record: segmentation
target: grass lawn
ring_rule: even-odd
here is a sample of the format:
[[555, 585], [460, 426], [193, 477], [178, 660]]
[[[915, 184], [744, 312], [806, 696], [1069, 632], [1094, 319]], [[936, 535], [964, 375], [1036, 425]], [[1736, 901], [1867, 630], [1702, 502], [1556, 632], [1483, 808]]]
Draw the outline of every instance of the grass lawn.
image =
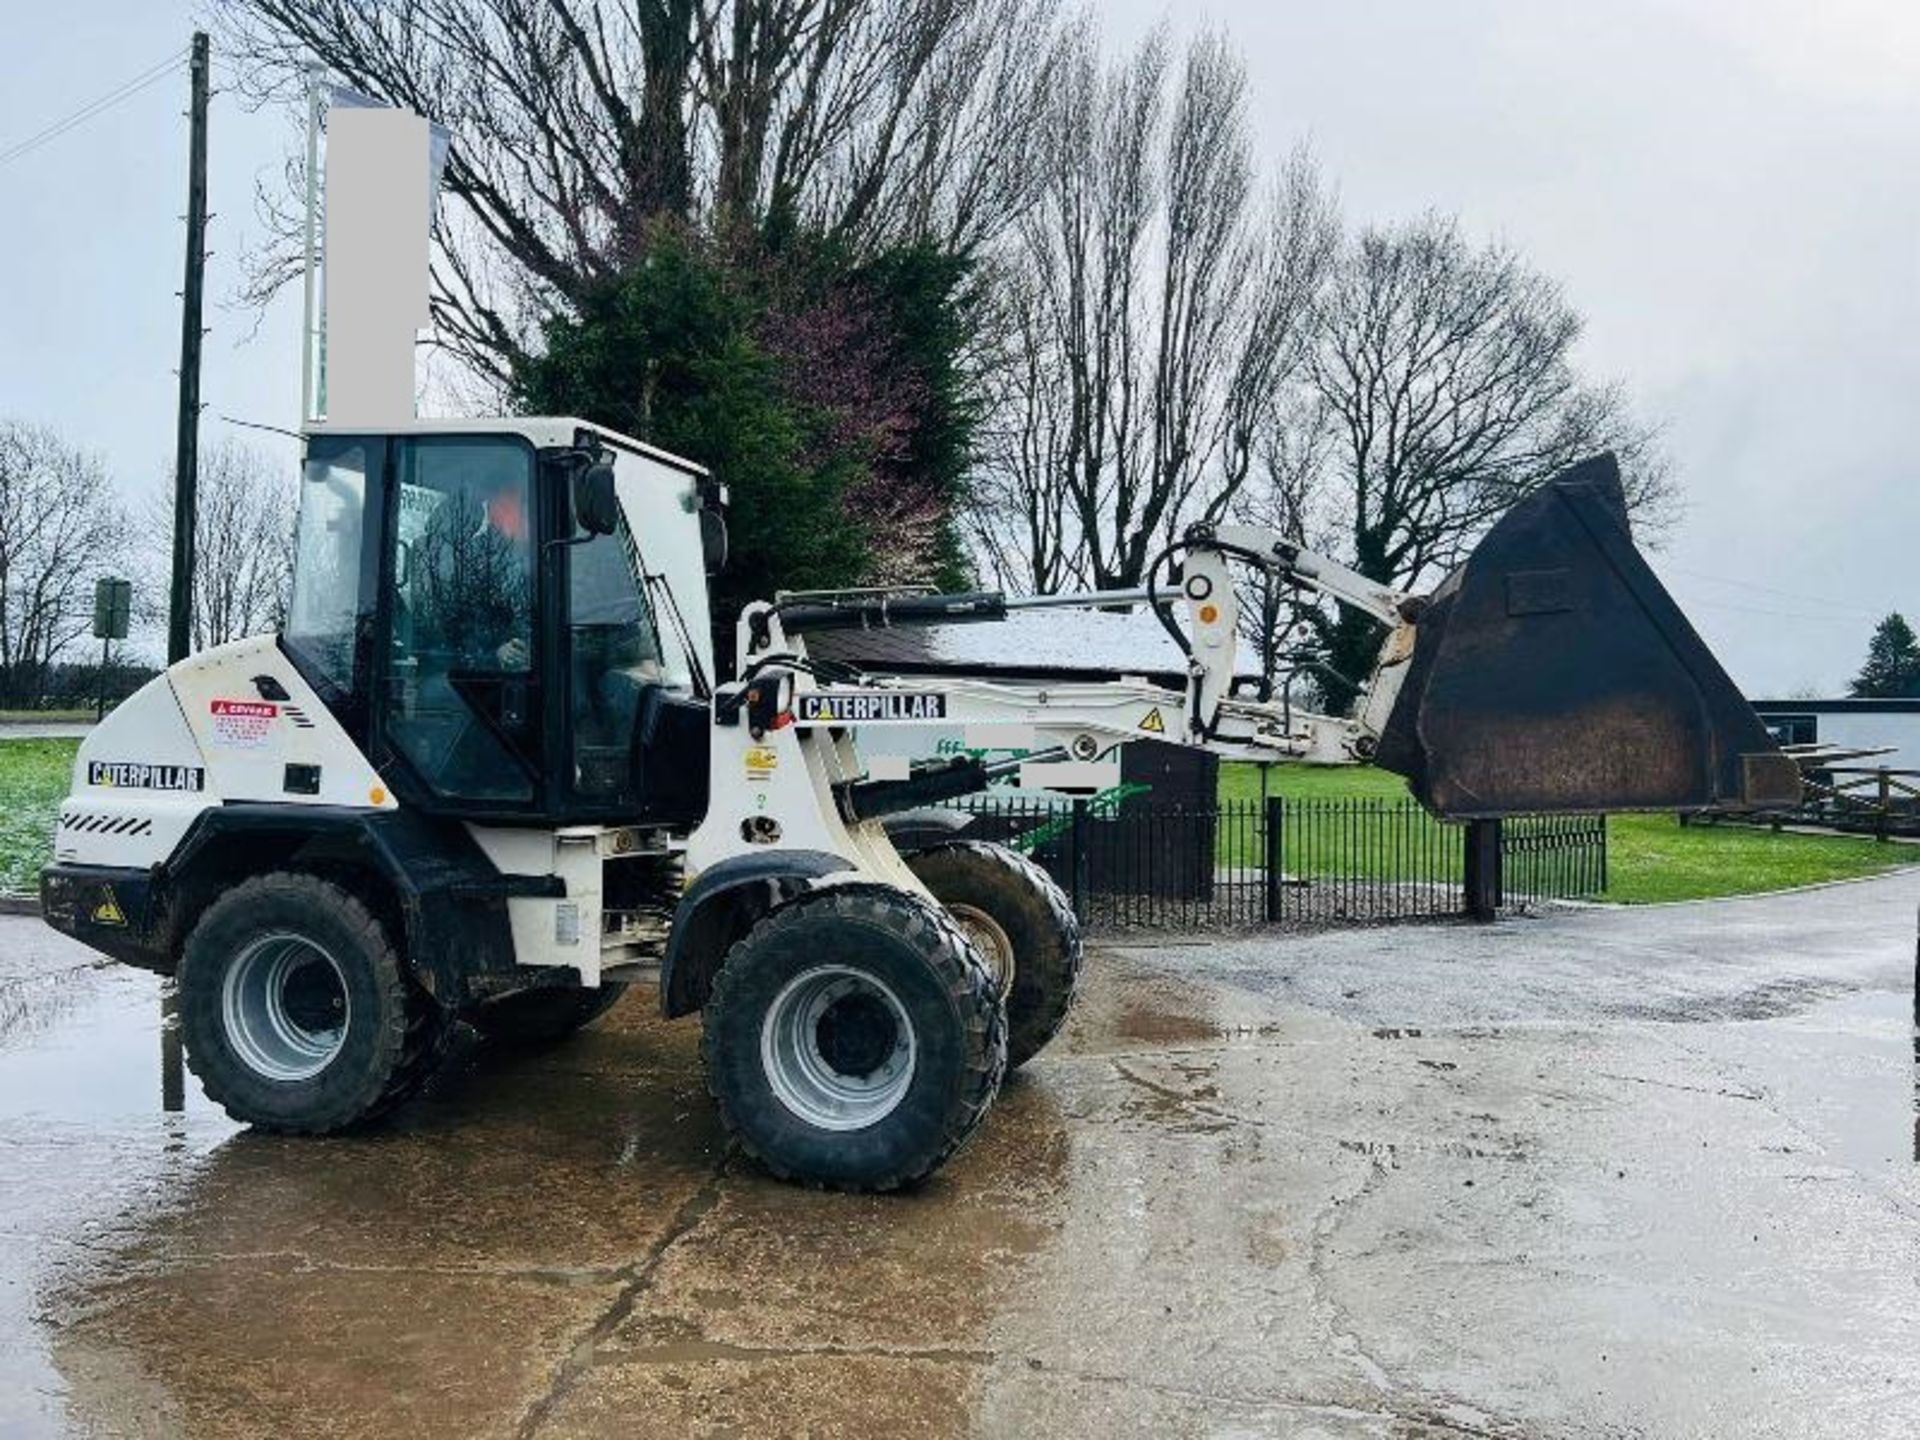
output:
[[[1608, 822], [1608, 889], [1598, 898], [1619, 903], [1644, 903], [1754, 893], [1874, 874], [1920, 862], [1920, 847], [1851, 836], [1780, 834], [1738, 826], [1683, 826], [1670, 814], [1638, 814], [1611, 817]], [[1390, 773], [1369, 768], [1278, 765], [1268, 773], [1268, 793], [1292, 799], [1398, 801], [1408, 797], [1404, 781]], [[1303, 868], [1305, 873], [1385, 873], [1438, 838], [1450, 865], [1435, 878], [1450, 878], [1458, 873], [1457, 842], [1438, 823], [1424, 818], [1409, 825], [1397, 820], [1385, 854], [1371, 855], [1351, 848]], [[1221, 770], [1220, 794], [1223, 800], [1257, 800], [1262, 790], [1258, 766], [1226, 763]], [[1257, 856], [1235, 857], [1241, 863], [1257, 863]]]
[[1770, 833], [1762, 829], [1738, 826], [1681, 825], [1670, 815], [1636, 814], [1609, 819], [1608, 890], [1599, 898], [1626, 903], [1645, 903], [1761, 892], [1875, 874], [1920, 862], [1920, 846], [1878, 841], [1868, 837]]
[[[1289, 875], [1313, 880], [1351, 877], [1456, 884], [1461, 880], [1462, 846], [1457, 830], [1439, 823], [1413, 802], [1399, 776], [1369, 768], [1275, 765], [1268, 774], [1268, 795], [1312, 804], [1287, 811], [1281, 828], [1282, 868]], [[1222, 820], [1217, 836], [1217, 855], [1222, 866], [1257, 867], [1264, 865], [1264, 838], [1256, 818], [1261, 794], [1259, 767], [1246, 764], [1222, 764], [1220, 798], [1241, 808]]]
[[39, 870], [50, 858], [51, 837], [60, 801], [67, 795], [77, 740], [65, 739], [0, 739], [0, 893], [37, 893]]

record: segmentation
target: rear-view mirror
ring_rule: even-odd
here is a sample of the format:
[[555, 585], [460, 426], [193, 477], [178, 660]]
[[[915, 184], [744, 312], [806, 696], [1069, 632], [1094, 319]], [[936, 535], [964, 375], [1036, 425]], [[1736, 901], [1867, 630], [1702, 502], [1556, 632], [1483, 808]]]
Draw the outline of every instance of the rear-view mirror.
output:
[[612, 464], [605, 460], [596, 460], [575, 471], [571, 495], [576, 527], [590, 535], [608, 535], [617, 529], [619, 510]]
[[717, 510], [703, 509], [699, 514], [700, 530], [705, 570], [710, 575], [721, 573], [727, 563], [729, 544], [727, 527], [724, 515]]

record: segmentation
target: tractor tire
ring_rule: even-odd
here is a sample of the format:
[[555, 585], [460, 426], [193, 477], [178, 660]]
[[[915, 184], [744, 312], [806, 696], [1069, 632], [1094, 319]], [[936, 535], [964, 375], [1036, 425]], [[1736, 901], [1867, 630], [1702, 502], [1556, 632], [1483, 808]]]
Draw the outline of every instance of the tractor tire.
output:
[[813, 890], [768, 913], [728, 952], [705, 1008], [703, 1044], [709, 1087], [724, 1123], [744, 1151], [777, 1177], [845, 1191], [887, 1191], [918, 1182], [941, 1166], [977, 1129], [991, 1106], [1006, 1067], [1005, 1012], [990, 976], [970, 943], [946, 915], [917, 895], [870, 884]]
[[532, 1046], [550, 1044], [563, 1040], [608, 1012], [628, 990], [628, 983], [612, 982], [596, 987], [545, 986], [518, 991], [479, 1002], [464, 1010], [461, 1017], [489, 1039], [509, 1044]]
[[453, 1017], [412, 981], [392, 939], [377, 918], [345, 889], [318, 876], [275, 872], [250, 879], [231, 889], [203, 913], [186, 941], [177, 980], [180, 1021], [188, 1062], [210, 1098], [237, 1120], [263, 1130], [307, 1134], [333, 1133], [374, 1119], [416, 1091], [444, 1057]]
[[1038, 865], [1006, 847], [981, 841], [963, 840], [944, 843], [906, 856], [909, 867], [973, 941], [1002, 987], [1008, 1018], [1008, 1067], [1014, 1070], [1039, 1054], [1061, 1029], [1076, 997], [1082, 963], [1082, 931], [1064, 892]]

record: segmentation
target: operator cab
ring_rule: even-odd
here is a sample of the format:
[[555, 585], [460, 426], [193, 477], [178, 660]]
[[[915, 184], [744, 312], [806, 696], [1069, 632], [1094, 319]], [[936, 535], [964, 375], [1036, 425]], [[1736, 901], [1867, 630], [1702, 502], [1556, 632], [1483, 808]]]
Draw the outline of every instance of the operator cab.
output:
[[419, 425], [383, 434], [310, 430], [295, 543], [295, 579], [281, 646], [406, 806], [478, 820], [546, 824], [649, 820], [690, 825], [705, 811], [711, 652], [704, 574], [724, 549], [721, 491], [699, 467], [574, 420]]

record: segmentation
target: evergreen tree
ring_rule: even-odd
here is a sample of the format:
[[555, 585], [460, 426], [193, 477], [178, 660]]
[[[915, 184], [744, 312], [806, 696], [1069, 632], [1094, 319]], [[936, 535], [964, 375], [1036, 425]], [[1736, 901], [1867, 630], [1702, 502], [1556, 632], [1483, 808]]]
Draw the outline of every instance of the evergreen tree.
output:
[[1862, 698], [1920, 697], [1920, 641], [1909, 624], [1899, 612], [1893, 612], [1880, 622], [1873, 633], [1862, 669], [1849, 685], [1850, 695]]
[[668, 222], [654, 228], [640, 263], [602, 283], [545, 328], [543, 353], [520, 358], [514, 374], [515, 402], [530, 413], [577, 414], [703, 463], [731, 488], [730, 563], [715, 583], [715, 617], [724, 627], [745, 603], [780, 590], [912, 581], [963, 582], [952, 523], [974, 422], [958, 363], [965, 339], [966, 261], [916, 246], [857, 263], [824, 242], [792, 238], [776, 253], [747, 236], [723, 247]]

